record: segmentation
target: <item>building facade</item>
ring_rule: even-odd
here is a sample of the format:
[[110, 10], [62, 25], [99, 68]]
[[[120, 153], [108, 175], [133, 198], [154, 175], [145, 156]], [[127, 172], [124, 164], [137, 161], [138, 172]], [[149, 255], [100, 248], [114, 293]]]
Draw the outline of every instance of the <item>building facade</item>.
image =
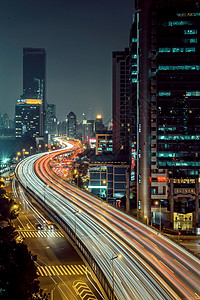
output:
[[45, 116], [46, 110], [46, 99], [45, 95], [46, 85], [46, 52], [44, 48], [23, 48], [23, 92], [22, 99], [37, 99], [41, 100], [41, 117], [40, 119], [42, 131], [42, 136], [44, 133]]
[[77, 121], [76, 116], [73, 112], [70, 112], [67, 116], [67, 133], [68, 137], [72, 138], [76, 138], [77, 125]]
[[137, 0], [135, 6], [136, 10], [134, 23], [132, 27], [131, 40], [137, 44], [136, 53], [132, 50], [132, 57], [136, 57], [137, 65], [137, 82], [136, 91], [131, 90], [131, 100], [134, 108], [137, 147], [137, 205], [138, 217], [143, 220], [154, 220], [159, 210], [162, 224], [172, 225], [174, 229], [199, 227], [199, 193], [200, 145], [199, 141], [200, 137], [200, 90], [199, 86], [200, 78], [200, 1], [181, 1], [177, 0], [169, 1]]
[[54, 104], [47, 104], [46, 115], [46, 119], [45, 117], [46, 122], [45, 129], [45, 133], [52, 135], [50, 136], [55, 136], [57, 131], [57, 126], [56, 109], [56, 105]]
[[19, 99], [21, 100], [17, 100], [17, 103], [15, 107], [15, 134], [16, 138], [23, 138], [23, 137], [36, 139], [38, 137], [42, 135], [41, 118], [41, 109], [42, 104], [41, 100], [37, 99]]
[[97, 196], [98, 196], [113, 204], [115, 204], [116, 199], [120, 200], [120, 199], [126, 195], [127, 179], [127, 170], [129, 166], [127, 161], [123, 161], [122, 157], [117, 158], [110, 155], [98, 155], [93, 158], [92, 157], [89, 166], [89, 173], [90, 177], [89, 184], [89, 188], [90, 192]]
[[112, 75], [113, 73], [112, 80], [113, 84], [112, 93], [112, 103], [113, 109], [112, 107], [113, 129], [112, 127], [113, 133], [113, 150], [118, 151], [123, 148], [126, 153], [129, 153], [130, 147], [131, 125], [131, 112], [130, 89], [130, 56], [129, 49], [127, 48], [123, 51], [119, 51], [113, 52], [112, 59]]

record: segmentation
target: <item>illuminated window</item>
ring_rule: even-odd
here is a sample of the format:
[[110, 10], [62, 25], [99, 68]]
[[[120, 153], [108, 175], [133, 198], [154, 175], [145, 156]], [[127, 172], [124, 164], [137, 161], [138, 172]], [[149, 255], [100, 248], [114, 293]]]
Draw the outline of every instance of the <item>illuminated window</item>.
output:
[[171, 52], [171, 48], [159, 48], [159, 52], [164, 53], [166, 53]]
[[185, 48], [185, 52], [195, 52], [197, 50], [193, 47], [191, 48]]
[[200, 70], [200, 65], [159, 65], [158, 68], [160, 70], [174, 70], [172, 71], [176, 70], [174, 71], [179, 70]]
[[200, 12], [195, 12], [191, 13], [177, 13], [176, 15], [179, 17], [187, 17], [190, 16], [188, 17], [195, 16], [200, 16]]
[[172, 48], [172, 52], [175, 53], [184, 52], [184, 48]]
[[171, 94], [171, 92], [169, 91], [159, 91], [159, 96], [170, 96]]
[[200, 91], [186, 91], [186, 96], [200, 96]]
[[200, 140], [200, 135], [159, 135], [158, 138], [160, 140]]
[[193, 30], [191, 29], [189, 30], [184, 30], [184, 34], [186, 35], [189, 34], [187, 35], [197, 34], [197, 30]]
[[193, 43], [197, 43], [197, 38], [193, 38], [191, 39], [184, 39], [185, 44], [186, 43], [191, 43], [189, 44]]
[[159, 48], [159, 52], [162, 53], [172, 53], [170, 52], [176, 53], [191, 52], [195, 52], [196, 49], [194, 47], [188, 48], [183, 49], [185, 48], [183, 48], [175, 47], [173, 48]]
[[137, 42], [137, 38], [132, 38], [132, 42]]
[[191, 161], [187, 162], [181, 162], [183, 161], [178, 162], [178, 161], [165, 162], [161, 161], [163, 162], [158, 162], [158, 165], [161, 166], [179, 166], [183, 167], [188, 166], [200, 166], [200, 162]]
[[192, 25], [192, 22], [188, 21], [169, 21], [168, 24], [168, 26], [181, 26], [188, 25]]

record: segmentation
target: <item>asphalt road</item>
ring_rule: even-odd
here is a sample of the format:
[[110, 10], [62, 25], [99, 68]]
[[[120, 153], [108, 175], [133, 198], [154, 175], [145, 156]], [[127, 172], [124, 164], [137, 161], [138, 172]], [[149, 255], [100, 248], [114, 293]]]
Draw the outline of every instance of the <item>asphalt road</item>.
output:
[[[35, 263], [37, 267], [37, 272], [39, 276], [40, 288], [48, 295], [50, 300], [70, 299], [68, 300], [83, 299], [102, 299], [93, 285], [97, 286], [86, 267], [84, 263], [70, 243], [63, 232], [56, 226], [52, 229], [48, 229], [43, 221], [48, 219], [28, 196], [21, 190], [13, 184], [13, 188], [14, 196], [20, 205], [20, 216], [15, 220], [14, 225], [19, 234], [27, 245], [32, 255], [37, 255], [37, 260]], [[40, 223], [42, 228], [38, 229]], [[6, 188], [9, 192], [9, 187]]]

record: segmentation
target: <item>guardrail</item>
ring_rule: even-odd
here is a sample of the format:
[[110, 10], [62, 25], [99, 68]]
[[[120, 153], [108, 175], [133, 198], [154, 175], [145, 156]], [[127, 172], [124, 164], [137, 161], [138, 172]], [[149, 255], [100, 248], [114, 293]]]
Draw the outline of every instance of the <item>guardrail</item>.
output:
[[93, 256], [81, 240], [76, 234], [74, 228], [71, 228], [67, 223], [63, 221], [59, 215], [54, 211], [52, 213], [52, 208], [45, 204], [43, 200], [34, 193], [29, 187], [25, 187], [20, 181], [16, 173], [16, 177], [18, 181], [21, 185], [37, 202], [41, 208], [43, 208], [50, 219], [54, 220], [64, 231], [65, 232], [72, 243], [74, 245], [77, 247], [82, 256], [85, 260], [90, 268], [90, 269], [95, 275], [98, 281], [103, 289], [105, 298], [109, 299], [110, 300], [119, 300], [115, 293], [114, 294], [113, 288], [108, 279], [103, 272]]

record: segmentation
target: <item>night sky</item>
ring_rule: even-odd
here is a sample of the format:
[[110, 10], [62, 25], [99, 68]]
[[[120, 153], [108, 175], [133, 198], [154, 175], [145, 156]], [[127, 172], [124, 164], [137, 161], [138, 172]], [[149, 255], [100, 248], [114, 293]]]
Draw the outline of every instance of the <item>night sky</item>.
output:
[[54, 0], [3, 0], [0, 6], [0, 102], [1, 106], [0, 113], [8, 113], [10, 118], [14, 118], [14, 109], [16, 101], [22, 93], [22, 79], [23, 47], [45, 48], [47, 53], [47, 65], [46, 69], [47, 83], [47, 102], [56, 104], [56, 108], [58, 120], [65, 120], [67, 115], [72, 110], [81, 122], [83, 112], [87, 117], [94, 119], [97, 113], [101, 113], [105, 123], [111, 119], [112, 91], [112, 51], [122, 50], [128, 46], [134, 4], [133, 0], [103, 0], [99, 1], [85, 0]]

